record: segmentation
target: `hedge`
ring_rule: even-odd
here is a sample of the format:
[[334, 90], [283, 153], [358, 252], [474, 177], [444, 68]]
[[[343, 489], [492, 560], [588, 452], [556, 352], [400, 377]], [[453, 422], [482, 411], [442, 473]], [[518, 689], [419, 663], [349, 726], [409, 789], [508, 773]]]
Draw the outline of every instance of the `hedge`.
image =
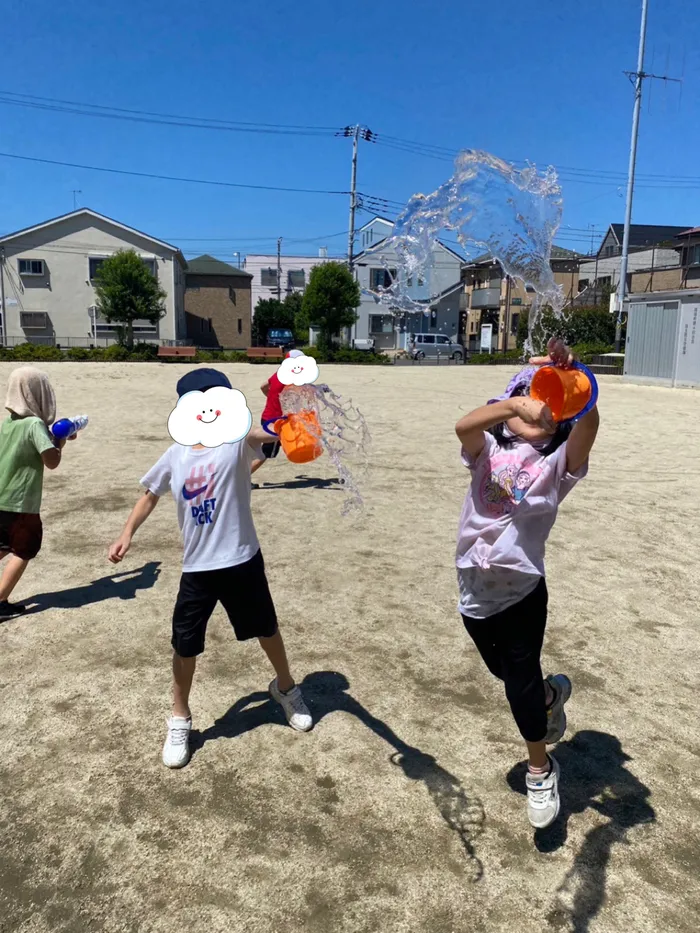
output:
[[[252, 362], [270, 363], [269, 359], [249, 360], [245, 351], [197, 350], [195, 357], [174, 357], [163, 359], [157, 356], [157, 347], [151, 344], [136, 344], [130, 353], [125, 347], [117, 344], [104, 348], [89, 349], [80, 347], [64, 349], [52, 346], [44, 346], [26, 343], [12, 348], [0, 348], [0, 361], [33, 362], [68, 361], [77, 362], [88, 361], [111, 362], [147, 362], [154, 361], [179, 363], [218, 362], [235, 363]], [[301, 348], [305, 354], [314, 357], [318, 362], [327, 363], [332, 362], [377, 365], [391, 364], [391, 359], [385, 354], [346, 349], [335, 350], [330, 354], [325, 354], [314, 347]]]

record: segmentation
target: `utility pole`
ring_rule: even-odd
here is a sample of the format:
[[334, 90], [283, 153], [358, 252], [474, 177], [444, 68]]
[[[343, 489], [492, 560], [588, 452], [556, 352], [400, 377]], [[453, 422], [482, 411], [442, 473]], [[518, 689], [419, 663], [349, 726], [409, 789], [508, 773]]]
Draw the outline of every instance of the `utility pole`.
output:
[[277, 241], [277, 293], [278, 301], [282, 302], [281, 301], [281, 250], [282, 238], [280, 237]]
[[5, 305], [4, 275], [5, 255], [4, 247], [0, 252], [0, 326], [2, 330], [2, 345], [6, 347], [7, 343]]
[[648, 0], [642, 0], [642, 8], [637, 70], [632, 73], [626, 72], [630, 80], [634, 79], [635, 93], [628, 177], [625, 222], [618, 292], [615, 343], [615, 351], [620, 352], [623, 309], [626, 292], [626, 284], [628, 263], [630, 231], [634, 190], [639, 122], [641, 106], [643, 82], [645, 78], [650, 78], [681, 83], [678, 79], [646, 73], [644, 69], [644, 62], [648, 9]]
[[351, 181], [348, 241], [348, 266], [352, 272], [355, 230], [355, 217], [357, 206], [357, 166], [359, 142], [360, 138], [368, 142], [376, 142], [375, 134], [364, 125], [346, 126], [343, 131], [336, 134], [336, 136], [353, 137]]

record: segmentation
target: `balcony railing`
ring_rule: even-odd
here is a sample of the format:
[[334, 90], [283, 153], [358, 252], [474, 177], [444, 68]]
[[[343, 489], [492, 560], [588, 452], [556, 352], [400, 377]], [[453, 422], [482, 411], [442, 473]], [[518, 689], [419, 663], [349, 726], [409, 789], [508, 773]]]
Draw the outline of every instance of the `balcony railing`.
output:
[[499, 309], [501, 292], [500, 288], [490, 288], [484, 288], [474, 289], [471, 294], [471, 309]]

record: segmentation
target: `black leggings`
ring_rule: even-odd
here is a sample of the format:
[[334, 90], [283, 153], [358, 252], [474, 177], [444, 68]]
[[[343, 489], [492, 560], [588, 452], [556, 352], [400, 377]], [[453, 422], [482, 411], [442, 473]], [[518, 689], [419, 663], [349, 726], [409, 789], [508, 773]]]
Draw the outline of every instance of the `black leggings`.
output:
[[548, 591], [543, 577], [535, 590], [519, 602], [503, 611], [485, 619], [462, 616], [464, 625], [491, 673], [504, 682], [506, 695], [519, 731], [527, 742], [537, 742], [544, 739], [547, 731], [546, 701], [540, 659], [547, 617]]

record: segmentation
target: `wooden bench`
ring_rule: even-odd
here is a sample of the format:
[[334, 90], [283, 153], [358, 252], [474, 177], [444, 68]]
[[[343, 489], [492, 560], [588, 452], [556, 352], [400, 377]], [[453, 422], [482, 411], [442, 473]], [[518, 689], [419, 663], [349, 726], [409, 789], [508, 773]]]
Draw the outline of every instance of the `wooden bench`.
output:
[[284, 358], [284, 353], [281, 348], [271, 347], [249, 347], [246, 352], [249, 359], [263, 359], [280, 360]]
[[180, 357], [191, 358], [196, 356], [196, 348], [189, 346], [159, 346], [157, 354], [158, 357]]

